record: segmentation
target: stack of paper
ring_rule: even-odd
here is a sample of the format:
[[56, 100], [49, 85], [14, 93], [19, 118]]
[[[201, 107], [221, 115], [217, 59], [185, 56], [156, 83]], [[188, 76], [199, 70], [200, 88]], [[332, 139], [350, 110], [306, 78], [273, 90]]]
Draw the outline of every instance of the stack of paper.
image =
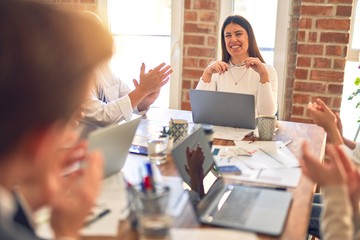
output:
[[254, 142], [238, 141], [236, 146], [213, 146], [213, 152], [215, 160], [217, 166], [237, 166], [241, 171], [241, 175], [226, 174], [224, 177], [238, 180], [254, 182], [289, 187], [296, 187], [301, 175], [301, 171], [298, 160], [286, 146], [283, 146], [283, 143], [279, 141], [258, 141]]

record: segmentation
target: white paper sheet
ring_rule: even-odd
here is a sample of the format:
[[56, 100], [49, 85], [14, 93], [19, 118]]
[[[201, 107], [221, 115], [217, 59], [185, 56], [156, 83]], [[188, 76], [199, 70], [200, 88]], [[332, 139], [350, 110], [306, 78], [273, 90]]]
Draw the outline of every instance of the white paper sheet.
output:
[[250, 233], [237, 230], [232, 230], [217, 228], [192, 228], [188, 229], [182, 228], [176, 228], [170, 230], [171, 239], [174, 240], [194, 240], [205, 239], [210, 240], [215, 239], [238, 240], [257, 240], [258, 238], [254, 233]]
[[213, 126], [214, 134], [214, 138], [221, 139], [232, 140], [237, 141], [241, 141], [245, 136], [251, 132], [255, 132], [256, 130], [247, 129], [237, 128], [227, 127], [217, 126]]
[[218, 166], [227, 166], [236, 165], [241, 171], [241, 175], [229, 174], [224, 175], [225, 178], [229, 178], [233, 180], [245, 181], [249, 182], [266, 184], [284, 187], [297, 187], [301, 174], [301, 170], [299, 167], [299, 163], [297, 159], [285, 145], [284, 147], [282, 142], [266, 141], [259, 141], [251, 143], [244, 141], [236, 141], [236, 146], [213, 146], [213, 153], [215, 149], [219, 149], [217, 156], [213, 156]]

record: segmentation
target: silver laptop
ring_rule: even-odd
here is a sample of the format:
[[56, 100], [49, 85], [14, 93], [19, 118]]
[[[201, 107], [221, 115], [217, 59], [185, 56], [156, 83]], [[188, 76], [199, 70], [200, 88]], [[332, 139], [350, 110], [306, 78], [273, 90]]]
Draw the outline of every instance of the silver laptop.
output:
[[132, 142], [137, 128], [140, 122], [141, 117], [137, 117], [127, 122], [99, 129], [93, 131], [89, 134], [88, 139], [89, 149], [92, 150], [98, 149], [102, 151], [105, 160], [104, 167], [104, 179], [114, 174], [119, 172], [124, 165]]
[[189, 92], [193, 121], [195, 123], [203, 123], [221, 126], [242, 128], [249, 129], [255, 129], [256, 125], [255, 118], [255, 100], [254, 96], [249, 94], [231, 93], [227, 92], [211, 91], [190, 89]]
[[[199, 222], [205, 224], [238, 229], [277, 236], [282, 233], [292, 199], [292, 195], [290, 192], [266, 188], [227, 183], [219, 176], [208, 191], [203, 199], [194, 206]], [[203, 151], [205, 158], [203, 166], [204, 170], [208, 171], [208, 168], [214, 164], [214, 160], [209, 145], [201, 128], [195, 131], [172, 150], [172, 155], [177, 169], [184, 181], [189, 184], [190, 180], [187, 172], [184, 167], [186, 163], [186, 148], [194, 149], [199, 146]], [[195, 205], [195, 201], [191, 202]]]

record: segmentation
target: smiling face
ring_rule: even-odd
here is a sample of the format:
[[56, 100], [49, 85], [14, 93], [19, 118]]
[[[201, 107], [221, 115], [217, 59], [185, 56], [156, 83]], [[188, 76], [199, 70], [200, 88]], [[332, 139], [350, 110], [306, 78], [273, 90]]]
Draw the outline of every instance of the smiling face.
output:
[[226, 49], [231, 56], [231, 61], [235, 64], [241, 63], [245, 58], [249, 57], [248, 49], [249, 47], [248, 34], [247, 32], [244, 28], [239, 25], [234, 23], [230, 23], [225, 27], [224, 32], [224, 37], [225, 41]]

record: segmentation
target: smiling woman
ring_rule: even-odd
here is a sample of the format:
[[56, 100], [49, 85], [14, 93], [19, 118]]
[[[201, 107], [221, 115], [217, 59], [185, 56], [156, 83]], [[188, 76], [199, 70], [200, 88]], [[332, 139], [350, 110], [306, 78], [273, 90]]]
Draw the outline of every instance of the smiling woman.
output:
[[[238, 15], [231, 15], [226, 18], [221, 29], [221, 39], [222, 59], [208, 65], [204, 71], [196, 88], [202, 90], [207, 90], [250, 94], [255, 96], [256, 111], [256, 115], [275, 115], [277, 108], [277, 75], [275, 69], [270, 65], [265, 63], [258, 48], [252, 27], [246, 19]], [[236, 65], [240, 67], [231, 67]]]

